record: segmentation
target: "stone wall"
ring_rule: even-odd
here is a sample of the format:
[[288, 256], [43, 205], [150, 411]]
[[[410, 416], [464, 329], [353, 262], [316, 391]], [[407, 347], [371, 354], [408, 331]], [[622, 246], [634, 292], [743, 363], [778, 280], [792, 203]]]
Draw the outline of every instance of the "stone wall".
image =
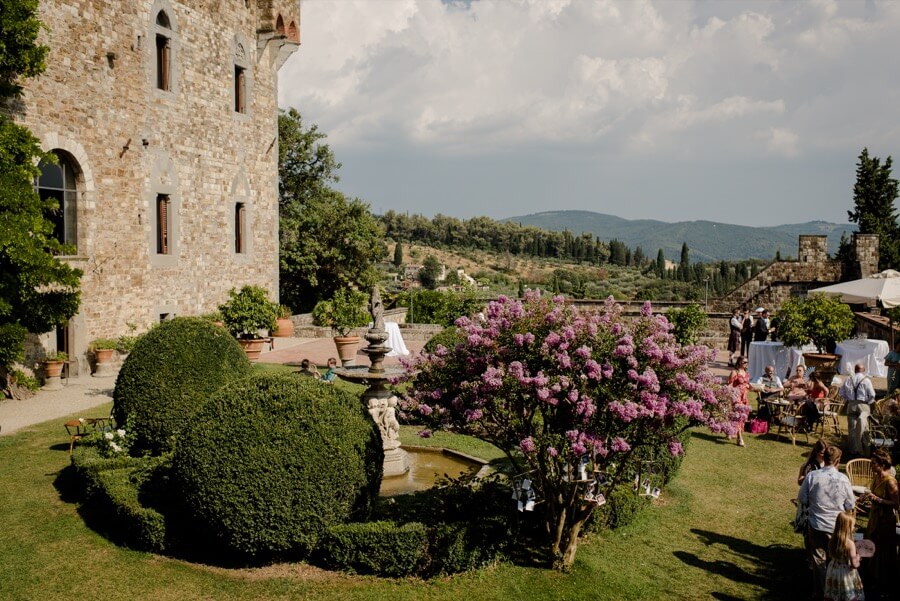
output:
[[[277, 15], [299, 27], [299, 3], [286, 1], [248, 2], [221, 0], [50, 0], [41, 2], [40, 16], [47, 28], [41, 40], [50, 47], [45, 74], [27, 82], [21, 112], [13, 117], [31, 129], [47, 151], [56, 150], [73, 165], [77, 180], [77, 253], [64, 260], [83, 270], [81, 312], [69, 324], [69, 354], [80, 359], [92, 338], [122, 335], [133, 322], [141, 332], [164, 316], [195, 315], [214, 310], [231, 288], [251, 283], [265, 287], [277, 301], [278, 285], [277, 134], [277, 69], [300, 39], [270, 33]], [[170, 90], [157, 89], [157, 16], [162, 10], [169, 19], [169, 28], [161, 30], [171, 38]], [[170, 195], [172, 216], [171, 254], [156, 253], [156, 195]], [[238, 201], [246, 207], [245, 253], [235, 252], [235, 208]], [[236, 65], [246, 73], [246, 113], [235, 111]], [[48, 350], [56, 345], [56, 335], [43, 335], [38, 345]]]
[[754, 277], [748, 280], [723, 297], [709, 301], [713, 311], [729, 312], [736, 307], [745, 307], [752, 310], [757, 307], [764, 307], [774, 313], [791, 295], [805, 295], [808, 290], [861, 277], [861, 273], [869, 275], [877, 270], [878, 256], [878, 235], [856, 235], [853, 239], [854, 260], [849, 265], [828, 257], [825, 235], [800, 235], [797, 260], [772, 262]]

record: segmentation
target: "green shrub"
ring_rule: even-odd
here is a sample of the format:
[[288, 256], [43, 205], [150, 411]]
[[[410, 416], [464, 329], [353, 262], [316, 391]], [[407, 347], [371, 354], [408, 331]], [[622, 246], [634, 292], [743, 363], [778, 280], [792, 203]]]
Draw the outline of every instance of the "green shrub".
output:
[[633, 489], [632, 484], [619, 484], [607, 496], [607, 503], [594, 511], [591, 519], [593, 523], [591, 529], [595, 530], [602, 529], [614, 529], [626, 526], [633, 522], [635, 518], [649, 503], [648, 497], [638, 495]]
[[678, 343], [684, 345], [689, 345], [696, 344], [700, 333], [707, 326], [708, 318], [706, 313], [698, 304], [691, 304], [681, 308], [674, 308], [667, 311], [666, 316], [674, 327], [673, 334]]
[[423, 290], [416, 290], [398, 296], [397, 304], [409, 307], [406, 319], [407, 323], [432, 324], [438, 324], [447, 327], [452, 326], [458, 317], [472, 315], [485, 307], [486, 301], [476, 298], [472, 293], [458, 293], [451, 291]]
[[126, 456], [104, 459], [94, 446], [78, 446], [73, 453], [72, 462], [82, 502], [82, 511], [88, 520], [93, 522], [115, 542], [136, 549], [162, 553], [166, 548], [166, 525], [164, 516], [155, 509], [142, 504], [139, 497], [143, 475], [151, 472], [167, 461], [167, 457], [134, 458]]
[[383, 453], [379, 432], [358, 399], [343, 390], [287, 373], [260, 373], [222, 388], [201, 408], [177, 441], [173, 465], [173, 479], [190, 516], [219, 547], [241, 558], [263, 559], [284, 554], [306, 554], [313, 549], [327, 528], [354, 518], [366, 518], [380, 487]]
[[442, 345], [450, 350], [454, 349], [456, 345], [465, 341], [465, 335], [454, 326], [449, 326], [434, 336], [422, 347], [424, 352], [432, 353], [436, 350], [438, 345]]
[[457, 573], [476, 569], [500, 560], [504, 555], [513, 533], [511, 520], [505, 517], [494, 516], [489, 518], [441, 524], [432, 529], [429, 534], [430, 544], [429, 554], [433, 560], [429, 572], [436, 575]]
[[229, 300], [218, 307], [219, 312], [226, 327], [235, 338], [243, 338], [254, 339], [259, 338], [259, 330], [273, 331], [278, 313], [278, 305], [269, 300], [267, 291], [261, 287], [247, 285], [236, 291], [233, 287], [229, 292]]
[[173, 437], [189, 422], [196, 411], [210, 395], [225, 383], [249, 374], [251, 366], [243, 350], [227, 331], [199, 318], [177, 318], [160, 324], [141, 337], [119, 372], [114, 392], [113, 414], [118, 424], [123, 425], [127, 420], [134, 431], [133, 452], [149, 452], [158, 454], [171, 449]]
[[418, 572], [427, 560], [428, 539], [426, 527], [422, 523], [414, 522], [398, 525], [393, 522], [380, 521], [376, 522], [340, 524], [329, 528], [319, 549], [320, 557], [324, 564], [330, 568], [359, 573], [395, 577], [407, 576]]

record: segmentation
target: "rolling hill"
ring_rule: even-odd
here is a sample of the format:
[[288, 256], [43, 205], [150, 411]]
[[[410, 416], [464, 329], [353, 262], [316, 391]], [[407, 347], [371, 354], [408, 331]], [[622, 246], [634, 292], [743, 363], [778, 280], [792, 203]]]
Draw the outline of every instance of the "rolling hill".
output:
[[679, 260], [683, 241], [687, 243], [692, 261], [741, 260], [751, 258], [772, 259], [779, 250], [783, 257], [796, 256], [799, 234], [827, 234], [829, 252], [836, 252], [843, 231], [850, 235], [856, 228], [855, 224], [838, 224], [821, 221], [765, 227], [753, 227], [707, 221], [689, 221], [670, 223], [654, 220], [629, 220], [611, 215], [587, 211], [550, 211], [513, 217], [503, 220], [550, 230], [562, 231], [567, 229], [575, 235], [588, 232], [606, 241], [614, 238], [631, 247], [640, 246], [649, 257], [654, 258], [661, 247], [667, 258], [674, 261]]

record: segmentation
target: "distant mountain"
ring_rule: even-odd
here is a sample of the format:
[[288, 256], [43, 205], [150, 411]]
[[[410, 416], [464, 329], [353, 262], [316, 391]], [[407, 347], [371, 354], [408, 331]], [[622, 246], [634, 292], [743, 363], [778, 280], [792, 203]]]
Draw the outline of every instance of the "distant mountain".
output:
[[549, 211], [501, 220], [557, 231], [567, 230], [576, 235], [589, 232], [603, 240], [616, 239], [631, 247], [641, 246], [645, 254], [652, 259], [656, 257], [658, 249], [662, 248], [667, 258], [674, 261], [679, 261], [683, 241], [687, 243], [692, 261], [705, 262], [753, 258], [772, 259], [779, 250], [784, 258], [797, 256], [799, 234], [823, 234], [828, 236], [829, 253], [836, 253], [843, 231], [849, 235], [856, 230], [855, 224], [838, 224], [821, 221], [765, 227], [753, 227], [707, 221], [690, 221], [671, 223], [654, 220], [629, 220], [611, 215], [587, 211]]

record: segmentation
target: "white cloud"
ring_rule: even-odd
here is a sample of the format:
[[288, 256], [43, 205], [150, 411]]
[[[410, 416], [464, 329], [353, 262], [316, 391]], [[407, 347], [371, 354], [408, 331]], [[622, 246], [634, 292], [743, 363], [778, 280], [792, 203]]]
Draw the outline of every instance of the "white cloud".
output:
[[636, 161], [648, 156], [675, 164], [702, 159], [718, 163], [756, 161], [813, 161], [823, 156], [856, 156], [863, 144], [894, 153], [900, 113], [900, 85], [892, 61], [900, 49], [900, 2], [817, 0], [806, 2], [759, 0], [708, 2], [632, 0], [481, 0], [450, 2], [435, 0], [303, 0], [303, 45], [281, 71], [281, 104], [297, 107], [308, 121], [318, 123], [336, 149], [382, 157], [400, 152], [438, 159], [551, 153], [555, 158], [608, 157]]

